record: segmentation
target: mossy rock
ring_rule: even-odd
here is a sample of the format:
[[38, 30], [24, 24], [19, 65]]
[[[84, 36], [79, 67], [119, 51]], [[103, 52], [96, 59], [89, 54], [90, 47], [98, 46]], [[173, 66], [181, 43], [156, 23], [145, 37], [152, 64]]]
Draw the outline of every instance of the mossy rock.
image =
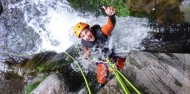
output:
[[183, 13], [180, 11], [179, 6], [181, 4], [182, 0], [125, 0], [127, 1], [129, 6], [129, 10], [131, 11], [131, 15], [134, 16], [142, 16], [139, 14], [145, 14], [149, 16], [155, 17], [156, 21], [160, 23], [179, 23], [184, 21]]

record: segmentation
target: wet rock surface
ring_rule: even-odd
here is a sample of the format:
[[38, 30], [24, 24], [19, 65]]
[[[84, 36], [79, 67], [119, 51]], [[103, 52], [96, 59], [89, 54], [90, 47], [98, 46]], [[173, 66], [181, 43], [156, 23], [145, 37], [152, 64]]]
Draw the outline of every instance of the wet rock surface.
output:
[[[189, 79], [190, 73], [190, 55], [188, 54], [163, 53], [156, 53], [142, 52], [138, 52], [132, 51], [127, 58], [126, 63], [125, 69], [122, 70], [122, 72], [138, 89], [143, 94], [188, 94], [190, 91], [189, 89], [190, 85], [190, 77]], [[118, 91], [121, 89], [116, 87], [118, 86], [117, 81], [110, 81], [100, 92], [104, 92], [104, 94], [109, 94], [109, 92]], [[117, 93], [120, 94], [125, 94], [123, 93]]]
[[0, 85], [1, 83], [0, 89], [0, 93], [3, 94], [23, 94], [23, 90], [24, 86], [23, 80], [21, 79], [24, 79], [16, 74], [9, 72], [3, 73], [5, 72], [1, 72], [0, 75]]
[[151, 36], [144, 39], [141, 44], [145, 47], [145, 51], [154, 52], [162, 52], [179, 53], [189, 53], [190, 51], [190, 25], [187, 23], [183, 23], [179, 24], [175, 24], [171, 25], [168, 27], [163, 27], [159, 28], [153, 32], [152, 32]]
[[31, 92], [31, 94], [68, 94], [68, 89], [66, 85], [65, 85], [63, 80], [60, 79], [58, 75], [54, 74], [51, 74], [51, 75], [47, 77], [44, 81], [40, 83], [36, 89]]
[[[189, 61], [190, 56], [189, 54], [185, 54], [167, 53], [159, 53], [141, 52], [133, 51], [131, 52], [130, 52], [126, 60], [126, 64], [124, 68], [121, 71], [134, 86], [143, 94], [188, 94], [190, 85], [190, 77], [189, 79], [190, 73], [190, 59]], [[68, 68], [63, 68], [66, 69], [62, 71], [62, 76], [64, 80], [65, 81], [62, 81], [67, 87], [70, 93], [68, 94], [74, 94], [78, 92], [79, 93], [83, 92], [87, 93], [87, 90], [83, 89], [79, 90], [80, 85], [83, 78], [78, 75], [76, 77], [76, 73], [71, 72]], [[112, 78], [98, 93], [99, 94], [124, 94], [124, 92], [118, 82], [116, 78]], [[78, 86], [72, 89], [70, 88], [74, 87], [72, 85], [76, 84], [79, 78], [75, 78], [80, 77], [80, 84], [78, 82]], [[95, 92], [97, 93], [96, 85], [95, 87], [91, 86], [91, 85], [96, 83], [91, 83], [93, 84], [90, 84], [91, 89], [94, 93], [94, 89], [96, 90]], [[135, 93], [135, 92], [130, 86], [129, 89], [132, 94]], [[85, 85], [81, 86], [85, 88]], [[75, 82], [76, 83], [71, 83], [71, 82]], [[48, 85], [48, 81], [47, 84], [45, 85]], [[47, 94], [49, 93], [44, 93]]]
[[3, 7], [1, 1], [0, 2], [0, 16], [3, 11]]
[[187, 6], [190, 6], [190, 1], [188, 0], [183, 0], [182, 4], [180, 6], [181, 11], [184, 13], [185, 21], [186, 22], [190, 23], [190, 8]]
[[156, 94], [161, 93], [171, 93], [176, 94], [183, 93], [185, 94], [189, 92], [189, 90], [188, 88], [190, 87], [189, 82], [190, 84], [189, 72], [190, 74], [189, 68], [190, 70], [190, 65], [189, 61], [190, 55], [188, 54], [179, 54], [161, 53], [157, 53], [137, 52], [131, 52], [131, 53], [127, 59], [126, 64], [128, 70], [125, 71], [127, 74], [133, 77], [134, 77], [133, 80], [135, 84], [139, 84], [141, 86], [143, 91]]
[[116, 78], [114, 78], [108, 82], [105, 86], [105, 87], [100, 90], [97, 94], [125, 94], [121, 87], [120, 86]]
[[165, 0], [145, 0], [141, 1], [137, 0], [125, 0], [128, 2], [130, 10], [132, 11], [132, 14], [130, 15], [138, 15], [138, 12], [142, 12], [142, 13], [144, 12], [148, 14], [148, 15], [152, 15], [155, 20], [160, 24], [164, 23], [165, 24], [172, 23], [176, 23], [183, 22], [184, 19], [183, 14], [180, 10], [179, 6], [182, 1], [183, 0], [169, 0], [171, 1]]

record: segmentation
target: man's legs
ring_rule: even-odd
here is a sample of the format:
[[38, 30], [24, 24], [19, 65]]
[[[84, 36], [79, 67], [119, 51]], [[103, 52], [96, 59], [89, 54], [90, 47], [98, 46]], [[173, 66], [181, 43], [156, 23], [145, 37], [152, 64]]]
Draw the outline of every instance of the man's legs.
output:
[[106, 84], [109, 73], [109, 71], [107, 65], [103, 63], [98, 63], [97, 66], [97, 80], [99, 84], [100, 82], [100, 88], [104, 86]]
[[111, 60], [111, 62], [115, 63], [118, 69], [120, 70], [124, 67], [126, 58], [117, 56], [113, 53], [112, 54], [111, 53], [109, 57]]
[[124, 67], [126, 58], [120, 57], [119, 56], [116, 60], [116, 65], [119, 70], [120, 70]]

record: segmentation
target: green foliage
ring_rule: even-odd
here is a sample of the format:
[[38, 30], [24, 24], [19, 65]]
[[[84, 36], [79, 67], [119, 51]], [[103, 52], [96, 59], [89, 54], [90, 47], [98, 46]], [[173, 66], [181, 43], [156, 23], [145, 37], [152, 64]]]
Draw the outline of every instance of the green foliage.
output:
[[117, 16], [128, 16], [129, 14], [129, 10], [128, 5], [126, 1], [127, 0], [67, 0], [71, 6], [75, 9], [83, 12], [86, 11], [95, 12], [95, 13], [99, 11], [102, 6], [112, 6], [116, 8]]
[[129, 14], [128, 4], [127, 4], [126, 0], [100, 0], [101, 3], [100, 4], [101, 6], [105, 6], [103, 5], [108, 6], [112, 6], [116, 8], [117, 15], [120, 16], [128, 16]]
[[45, 66], [40, 66], [36, 68], [38, 69], [38, 72], [41, 72], [45, 71]]
[[27, 85], [25, 89], [25, 93], [23, 94], [30, 94], [40, 83], [41, 82], [37, 82], [32, 84]]
[[42, 81], [48, 76], [44, 76], [40, 78], [39, 81], [36, 82], [28, 85], [25, 87], [24, 94], [30, 94]]

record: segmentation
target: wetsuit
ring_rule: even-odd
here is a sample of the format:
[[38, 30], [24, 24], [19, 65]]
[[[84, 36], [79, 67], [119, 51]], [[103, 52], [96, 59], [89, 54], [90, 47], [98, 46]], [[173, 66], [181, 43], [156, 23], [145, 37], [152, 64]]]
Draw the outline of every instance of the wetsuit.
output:
[[[81, 44], [83, 45], [84, 49], [85, 50], [83, 51], [91, 49], [90, 50], [92, 53], [94, 48], [95, 51], [96, 50], [99, 48], [102, 50], [100, 51], [104, 53], [102, 54], [107, 54], [109, 49], [110, 48], [105, 47], [107, 40], [108, 42], [108, 37], [110, 36], [113, 29], [116, 23], [115, 15], [113, 15], [108, 17], [108, 21], [107, 24], [101, 27], [99, 25], [95, 25], [92, 27], [91, 28], [92, 34], [94, 35], [95, 39], [95, 41], [89, 41], [81, 40]], [[100, 84], [105, 84], [109, 73], [108, 68], [109, 67], [105, 64], [100, 62], [97, 65], [97, 79]], [[110, 55], [114, 54], [112, 52], [108, 55], [111, 59], [113, 57]], [[96, 53], [99, 54], [100, 56], [100, 53]]]
[[114, 15], [110, 16], [109, 15], [108, 22], [108, 23], [102, 27], [98, 26], [100, 25], [96, 25], [92, 27], [91, 28], [92, 32], [95, 37], [95, 41], [86, 41], [82, 39], [81, 41], [82, 45], [86, 48], [91, 48], [96, 45], [101, 45], [101, 44], [106, 42], [107, 40], [108, 42], [108, 36], [110, 36], [112, 31], [114, 27], [116, 22], [115, 17]]

